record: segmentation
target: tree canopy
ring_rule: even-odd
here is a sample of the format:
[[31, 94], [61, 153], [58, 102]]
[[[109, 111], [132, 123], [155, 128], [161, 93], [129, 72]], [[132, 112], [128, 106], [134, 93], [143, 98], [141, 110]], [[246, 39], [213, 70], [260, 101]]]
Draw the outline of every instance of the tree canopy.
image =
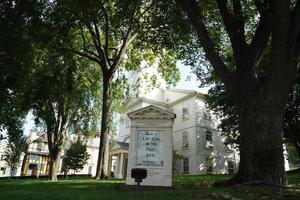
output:
[[[283, 140], [283, 120], [289, 92], [295, 77], [299, 62], [300, 44], [299, 31], [300, 1], [259, 1], [219, 0], [215, 1], [177, 0], [177, 4], [181, 7], [194, 30], [191, 35], [195, 35], [199, 42], [198, 48], [202, 48], [205, 57], [210, 64], [206, 70], [197, 68], [196, 73], [202, 74], [206, 72], [211, 77], [216, 77], [223, 83], [227, 90], [232, 93], [237, 112], [237, 128], [240, 134], [239, 140], [241, 160], [238, 173], [231, 181], [231, 183], [258, 181], [287, 185], [283, 162], [282, 144]], [[193, 51], [199, 54], [197, 60], [201, 62], [201, 51]], [[262, 62], [267, 54], [266, 65]], [[189, 41], [190, 47], [195, 46]]]

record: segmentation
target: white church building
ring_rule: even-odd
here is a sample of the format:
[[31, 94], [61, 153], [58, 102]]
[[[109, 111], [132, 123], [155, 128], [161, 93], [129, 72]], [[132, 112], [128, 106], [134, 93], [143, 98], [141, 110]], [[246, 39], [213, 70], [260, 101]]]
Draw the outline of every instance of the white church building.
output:
[[108, 166], [113, 172], [115, 177], [122, 178], [126, 176], [128, 157], [128, 144], [130, 141], [130, 120], [127, 115], [130, 112], [152, 105], [177, 114], [173, 126], [173, 152], [177, 155], [177, 159], [173, 158], [173, 174], [189, 174], [193, 175], [200, 174], [216, 174], [233, 173], [237, 168], [239, 160], [237, 152], [224, 144], [225, 139], [217, 128], [218, 120], [207, 107], [205, 103], [205, 96], [201, 93], [192, 90], [170, 89], [161, 87], [148, 90], [141, 88], [131, 94], [132, 97], [126, 103], [122, 113], [120, 113], [122, 119], [120, 125], [118, 135], [110, 146], [109, 157], [112, 166]]

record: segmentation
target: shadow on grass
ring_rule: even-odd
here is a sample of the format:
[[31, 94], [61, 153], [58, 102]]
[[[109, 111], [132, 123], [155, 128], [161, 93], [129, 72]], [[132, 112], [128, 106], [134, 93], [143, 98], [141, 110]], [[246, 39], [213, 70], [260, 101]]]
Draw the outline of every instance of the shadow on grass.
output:
[[[173, 180], [173, 189], [169, 191], [150, 192], [138, 194], [120, 191], [118, 188], [126, 181], [122, 180], [95, 180], [91, 178], [77, 178], [61, 179], [57, 182], [53, 182], [46, 180], [11, 180], [0, 181], [0, 199], [3, 200], [9, 199], [18, 200], [44, 200], [48, 199], [55, 200], [78, 200], [96, 200], [107, 199], [111, 200], [118, 199], [134, 199], [144, 200], [162, 199], [166, 200], [199, 199], [229, 199], [236, 200], [240, 199], [244, 200], [253, 199], [300, 199], [300, 190], [284, 190], [277, 188], [264, 186], [258, 187], [251, 187], [245, 186], [237, 187], [215, 188], [213, 187], [213, 183], [230, 179], [232, 177], [228, 175], [208, 175], [206, 176], [175, 176]], [[300, 174], [289, 176], [290, 183], [294, 185], [298, 185], [300, 181]]]

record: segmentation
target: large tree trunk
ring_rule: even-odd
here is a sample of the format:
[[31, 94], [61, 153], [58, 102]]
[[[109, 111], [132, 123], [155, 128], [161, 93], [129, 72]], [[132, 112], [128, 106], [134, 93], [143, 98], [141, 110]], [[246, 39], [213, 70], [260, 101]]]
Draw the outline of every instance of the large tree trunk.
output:
[[108, 78], [104, 76], [103, 79], [103, 96], [102, 115], [100, 140], [100, 144], [98, 158], [96, 175], [95, 179], [103, 179], [108, 177], [108, 173], [106, 168], [108, 160], [107, 161], [108, 155], [107, 146], [109, 142], [108, 139], [109, 130], [110, 118], [110, 104], [111, 106], [110, 99], [111, 101], [110, 92], [110, 82], [111, 78], [110, 77]]
[[[299, 65], [300, 49], [299, 30], [300, 4], [298, 0], [292, 13], [288, 1], [275, 0], [257, 3], [255, 0], [255, 4], [261, 14], [258, 26], [249, 46], [244, 35], [244, 22], [242, 4], [238, 1], [233, 2], [233, 16], [227, 5], [227, 1], [217, 1], [219, 10], [221, 15], [227, 32], [231, 42], [236, 68], [235, 70], [230, 69], [223, 61], [206, 27], [201, 8], [196, 0], [177, 0], [177, 3], [185, 10], [193, 25], [207, 57], [217, 74], [229, 89], [233, 89], [238, 109], [240, 140], [240, 164], [239, 171], [233, 180], [237, 182], [264, 182], [268, 183], [286, 185], [287, 181], [284, 168], [284, 163], [282, 142], [283, 138], [283, 117], [289, 90], [295, 75], [297, 61]], [[261, 53], [266, 52], [269, 41], [271, 47], [268, 68], [263, 69], [264, 73], [258, 72], [262, 66], [261, 59], [264, 55]]]
[[54, 137], [49, 131], [47, 132], [48, 142], [48, 146], [50, 159], [49, 178], [52, 181], [57, 181], [58, 168], [60, 163], [60, 159], [63, 147], [64, 147], [64, 143], [66, 136], [66, 128], [61, 131], [61, 132], [56, 135], [58, 135], [56, 139], [55, 137], [55, 141], [53, 137]]
[[22, 164], [21, 171], [21, 176], [25, 176], [24, 171], [26, 164], [28, 164], [27, 161], [28, 155], [29, 154], [25, 153]]
[[57, 175], [59, 164], [60, 159], [58, 155], [57, 158], [54, 158], [50, 157], [50, 166], [49, 173], [49, 177], [51, 181], [57, 181]]
[[266, 95], [261, 95], [259, 94], [253, 95], [240, 99], [241, 103], [239, 106], [239, 120], [240, 142], [240, 161], [239, 170], [233, 181], [240, 183], [251, 182], [276, 184], [285, 185], [287, 184], [287, 180], [284, 167], [283, 144], [283, 119], [285, 103], [282, 99], [282, 94], [277, 92]]

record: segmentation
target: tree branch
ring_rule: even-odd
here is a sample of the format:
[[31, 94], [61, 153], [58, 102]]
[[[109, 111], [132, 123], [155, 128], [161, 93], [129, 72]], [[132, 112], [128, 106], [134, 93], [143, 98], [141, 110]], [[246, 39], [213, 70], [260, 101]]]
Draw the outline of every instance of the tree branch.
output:
[[124, 54], [128, 48], [129, 44], [130, 45], [137, 35], [137, 33], [135, 33], [131, 35], [131, 30], [128, 30], [128, 31], [123, 40], [123, 43], [119, 51], [117, 56], [114, 61], [110, 69], [109, 70], [109, 74], [112, 76], [118, 67], [122, 60], [122, 58]]
[[260, 60], [259, 58], [267, 45], [269, 41], [271, 33], [271, 24], [270, 11], [270, 7], [265, 3], [255, 0], [257, 1], [254, 1], [256, 7], [260, 14], [260, 18], [258, 26], [256, 29], [250, 45], [249, 44], [250, 52], [256, 60]]
[[197, 33], [200, 43], [204, 50], [206, 54], [208, 59], [212, 65], [219, 77], [224, 81], [226, 85], [231, 87], [233, 85], [233, 81], [232, 79], [230, 70], [227, 67], [222, 60], [220, 56], [217, 52], [211, 39], [204, 23], [202, 14], [201, 13], [200, 9], [196, 1], [194, 0], [176, 0], [177, 4], [181, 6], [182, 8], [187, 14], [189, 18]]
[[[99, 56], [101, 57], [102, 55], [100, 47], [101, 47], [101, 43], [98, 39], [98, 37], [96, 32], [96, 28], [95, 26], [93, 31], [92, 25], [88, 24], [87, 25], [88, 29], [90, 34], [91, 35], [94, 46], [96, 49]], [[102, 57], [101, 59], [103, 59]]]
[[122, 60], [122, 58], [124, 54], [128, 48], [128, 47], [135, 38], [137, 35], [137, 33], [132, 34], [132, 28], [134, 23], [135, 17], [135, 13], [137, 12], [134, 12], [130, 20], [130, 21], [126, 34], [124, 35], [122, 45], [109, 70], [109, 76], [112, 76], [117, 69]]
[[233, 0], [233, 8], [235, 19], [236, 25], [238, 29], [240, 32], [240, 36], [243, 37], [245, 43], [246, 43], [245, 38], [244, 31], [245, 33], [244, 26], [245, 26], [244, 17], [242, 12], [242, 8], [240, 0]]
[[86, 53], [71, 49], [68, 49], [78, 55], [89, 59], [99, 64], [100, 64], [100, 60], [98, 58], [91, 55], [86, 54]]
[[81, 36], [83, 43], [83, 50], [88, 53], [94, 56], [94, 57], [98, 57], [100, 56], [91, 51], [89, 51], [86, 45], [86, 40], [84, 34], [84, 32], [82, 26], [80, 26], [80, 34], [79, 35]]
[[243, 16], [241, 12], [241, 6], [239, 0], [234, 0], [234, 11], [236, 14], [234, 17], [228, 10], [227, 4], [227, 0], [217, 0], [218, 7], [224, 23], [226, 29], [229, 36], [230, 40], [231, 41], [233, 50], [235, 53], [243, 51], [246, 46], [246, 43], [244, 35], [244, 21]]
[[105, 20], [105, 38], [104, 51], [106, 55], [107, 59], [109, 59], [108, 56], [109, 58], [108, 54], [109, 56], [108, 49], [109, 49], [108, 46], [109, 40], [108, 42], [109, 38], [109, 25], [108, 14], [106, 10], [103, 5], [102, 3], [101, 5], [101, 10], [103, 11]]
[[110, 65], [107, 60], [106, 56], [102, 48], [100, 38], [100, 34], [98, 28], [98, 26], [94, 23], [93, 22], [94, 30], [90, 24], [87, 24], [88, 29], [92, 37], [92, 40], [95, 47], [98, 53], [100, 58], [99, 61], [100, 61], [99, 64], [101, 68], [102, 72], [106, 73], [109, 68], [107, 67], [110, 66]]
[[294, 30], [293, 31], [297, 38], [298, 33], [299, 35], [300, 27], [300, 0], [298, 0], [296, 3], [296, 4], [294, 8], [291, 12], [291, 23]]
[[[269, 41], [271, 33], [271, 24], [270, 20], [269, 11], [264, 11], [266, 12], [261, 13], [261, 17], [257, 28], [253, 37], [250, 45], [249, 46], [250, 51], [252, 55], [255, 60], [260, 60], [259, 58], [267, 45]], [[256, 65], [258, 64], [257, 62]]]

